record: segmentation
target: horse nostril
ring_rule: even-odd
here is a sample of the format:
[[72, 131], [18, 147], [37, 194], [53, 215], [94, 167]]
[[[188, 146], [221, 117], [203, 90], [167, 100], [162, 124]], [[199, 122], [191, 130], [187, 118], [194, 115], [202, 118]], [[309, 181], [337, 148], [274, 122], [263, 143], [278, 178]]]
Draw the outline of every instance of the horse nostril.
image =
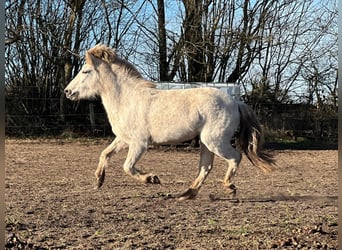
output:
[[78, 91], [74, 91], [71, 89], [65, 89], [64, 91], [66, 98], [70, 99], [71, 100], [76, 100], [78, 97], [78, 93], [79, 95]]

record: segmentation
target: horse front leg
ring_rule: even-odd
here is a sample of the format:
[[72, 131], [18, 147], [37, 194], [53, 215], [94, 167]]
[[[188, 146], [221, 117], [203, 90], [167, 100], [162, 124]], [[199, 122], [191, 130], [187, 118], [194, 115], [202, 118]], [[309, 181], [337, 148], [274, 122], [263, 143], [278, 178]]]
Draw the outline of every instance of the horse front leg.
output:
[[190, 187], [187, 191], [180, 195], [179, 200], [194, 199], [197, 195], [199, 190], [213, 166], [214, 155], [215, 154], [208, 150], [208, 148], [202, 143], [201, 142], [200, 154], [199, 173], [197, 177]]
[[141, 182], [155, 184], [160, 184], [160, 182], [159, 178], [155, 175], [151, 173], [144, 173], [141, 171], [135, 168], [135, 165], [137, 162], [146, 151], [147, 147], [147, 145], [137, 144], [131, 144], [129, 147], [128, 153], [124, 164], [124, 171], [131, 176]]
[[100, 156], [98, 166], [95, 172], [96, 183], [95, 188], [99, 188], [103, 185], [105, 177], [105, 168], [107, 167], [108, 163], [109, 160], [112, 155], [127, 147], [127, 144], [123, 142], [120, 138], [116, 137], [112, 143], [103, 150]]

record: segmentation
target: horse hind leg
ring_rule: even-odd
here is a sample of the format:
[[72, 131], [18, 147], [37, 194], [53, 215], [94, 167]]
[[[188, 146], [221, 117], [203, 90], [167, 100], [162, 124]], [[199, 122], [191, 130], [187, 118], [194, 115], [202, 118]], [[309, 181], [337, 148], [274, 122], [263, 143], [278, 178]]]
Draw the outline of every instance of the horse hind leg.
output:
[[200, 148], [200, 157], [199, 170], [199, 174], [190, 187], [187, 191], [183, 193], [179, 196], [179, 200], [194, 199], [197, 195], [203, 183], [211, 170], [213, 165], [214, 155], [203, 143], [201, 143]]
[[227, 163], [228, 163], [228, 167], [223, 183], [226, 188], [227, 188], [229, 193], [234, 197], [236, 196], [236, 192], [237, 188], [236, 187], [233, 183], [232, 180], [236, 173], [238, 167], [241, 160], [241, 153], [236, 151], [237, 152], [236, 156], [230, 159], [226, 159]]
[[220, 156], [225, 159], [228, 165], [228, 168], [223, 181], [223, 185], [227, 188], [229, 193], [233, 197], [237, 196], [236, 195], [236, 191], [237, 189], [232, 180], [235, 175], [242, 158], [242, 153], [237, 150], [230, 145], [229, 145], [223, 153], [221, 152]]
[[210, 150], [216, 154], [218, 156], [226, 160], [228, 167], [226, 174], [223, 181], [223, 185], [228, 189], [229, 194], [233, 197], [235, 197], [237, 188], [235, 186], [232, 181], [235, 174], [242, 158], [242, 156], [241, 152], [240, 152], [234, 148], [229, 144], [225, 143], [225, 142], [229, 141], [228, 139], [225, 139], [221, 140], [216, 140], [216, 143], [211, 143]]

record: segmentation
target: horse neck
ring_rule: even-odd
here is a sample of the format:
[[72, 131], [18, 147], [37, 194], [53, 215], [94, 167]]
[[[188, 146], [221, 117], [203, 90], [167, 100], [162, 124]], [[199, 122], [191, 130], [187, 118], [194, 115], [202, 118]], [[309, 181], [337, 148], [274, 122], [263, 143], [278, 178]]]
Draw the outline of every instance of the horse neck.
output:
[[100, 92], [100, 96], [104, 107], [108, 115], [109, 116], [116, 115], [118, 112], [120, 103], [120, 99], [122, 90], [120, 85], [118, 84], [117, 77], [113, 74], [109, 74], [104, 77], [102, 77], [101, 82], [102, 87]]
[[132, 79], [123, 74], [114, 74], [110, 77], [106, 76], [102, 82], [103, 86], [102, 90], [100, 94], [103, 104], [109, 118], [110, 122], [112, 122], [117, 119], [122, 111], [127, 105], [128, 100], [132, 97], [132, 91], [134, 88], [134, 83]]

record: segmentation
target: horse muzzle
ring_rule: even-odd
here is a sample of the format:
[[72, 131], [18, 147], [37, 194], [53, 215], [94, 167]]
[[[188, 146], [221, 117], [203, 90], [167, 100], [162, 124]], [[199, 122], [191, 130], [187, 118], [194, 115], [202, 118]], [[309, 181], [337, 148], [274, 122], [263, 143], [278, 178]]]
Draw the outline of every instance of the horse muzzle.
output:
[[64, 92], [67, 98], [73, 101], [77, 100], [79, 95], [79, 92], [78, 91], [74, 91], [74, 92], [70, 89], [65, 89]]

